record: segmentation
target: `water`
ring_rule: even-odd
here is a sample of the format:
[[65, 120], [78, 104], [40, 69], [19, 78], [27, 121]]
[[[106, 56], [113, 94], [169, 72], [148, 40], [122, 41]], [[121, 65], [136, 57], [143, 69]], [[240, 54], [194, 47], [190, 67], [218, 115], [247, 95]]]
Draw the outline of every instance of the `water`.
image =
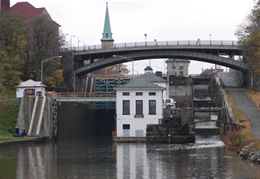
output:
[[229, 152], [221, 141], [206, 140], [192, 144], [181, 145], [171, 144], [155, 144], [133, 143], [112, 143], [110, 137], [102, 137], [98, 138], [74, 140], [73, 141], [63, 140], [56, 143], [38, 144], [27, 146], [9, 148], [0, 150], [0, 179], [10, 179], [14, 178], [21, 179], [35, 179], [76, 178], [80, 179], [84, 178], [91, 179], [165, 179], [171, 178], [186, 179], [213, 179], [221, 179], [225, 178], [230, 179], [253, 179], [260, 178], [260, 166], [254, 164], [239, 158], [236, 154]]

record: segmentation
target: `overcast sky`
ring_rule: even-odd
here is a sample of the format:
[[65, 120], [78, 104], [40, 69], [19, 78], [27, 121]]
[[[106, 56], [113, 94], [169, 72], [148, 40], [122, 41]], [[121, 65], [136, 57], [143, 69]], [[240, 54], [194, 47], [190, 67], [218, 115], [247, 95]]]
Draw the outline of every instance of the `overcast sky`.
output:
[[[105, 16], [106, 2], [108, 3], [111, 27], [113, 35], [114, 43], [139, 42], [145, 41], [145, 34], [147, 34], [147, 41], [165, 41], [188, 40], [210, 40], [238, 40], [234, 34], [238, 25], [243, 22], [253, 6], [253, 0], [171, 0], [167, 1], [163, 0], [157, 1], [118, 1], [68, 0], [29, 0], [27, 1], [37, 8], [45, 7], [54, 21], [61, 25], [61, 29], [63, 33], [78, 36], [80, 41], [80, 45], [84, 44], [91, 45], [98, 45], [102, 36]], [[214, 64], [209, 64], [192, 61], [188, 73], [193, 74], [200, 73], [202, 68], [209, 68], [214, 66]], [[146, 65], [150, 65], [148, 60], [135, 62], [135, 69], [142, 73]], [[164, 70], [163, 60], [151, 60], [151, 65], [155, 71], [160, 69]], [[78, 46], [78, 38], [73, 38], [73, 46]], [[11, 0], [11, 6], [20, 1]], [[68, 35], [66, 41], [70, 42], [70, 38]], [[131, 68], [131, 64], [128, 66]]]

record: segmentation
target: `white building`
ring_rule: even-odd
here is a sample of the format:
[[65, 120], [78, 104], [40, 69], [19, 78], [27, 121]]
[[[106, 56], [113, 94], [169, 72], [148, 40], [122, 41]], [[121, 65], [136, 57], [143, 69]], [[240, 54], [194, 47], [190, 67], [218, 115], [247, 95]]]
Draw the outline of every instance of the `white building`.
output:
[[117, 137], [146, 137], [146, 132], [147, 124], [159, 124], [159, 119], [161, 119], [163, 114], [163, 106], [162, 101], [164, 88], [154, 84], [144, 79], [134, 79], [126, 84], [122, 86], [115, 88], [117, 96], [116, 98], [117, 130]]
[[163, 98], [169, 98], [169, 94], [168, 92], [169, 90], [165, 90], [167, 89], [169, 88], [167, 86], [168, 82], [162, 78], [155, 75], [155, 74], [150, 73], [146, 73], [144, 74], [139, 76], [134, 79], [143, 79], [148, 81], [154, 84], [162, 87], [165, 88], [165, 89], [163, 92]]
[[[17, 87], [16, 94], [16, 98], [21, 98], [25, 95], [33, 96], [37, 96], [37, 95], [41, 94], [41, 83], [40, 81], [36, 81], [29, 79], [31, 80], [24, 81], [26, 82], [21, 82]], [[43, 95], [45, 92], [45, 85], [44, 84], [42, 89], [43, 91]]]

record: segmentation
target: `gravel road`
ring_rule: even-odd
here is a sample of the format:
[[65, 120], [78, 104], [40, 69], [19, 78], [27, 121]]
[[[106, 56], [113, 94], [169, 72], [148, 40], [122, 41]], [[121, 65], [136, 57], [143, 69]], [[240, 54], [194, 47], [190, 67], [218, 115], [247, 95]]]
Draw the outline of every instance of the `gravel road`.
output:
[[226, 87], [225, 90], [230, 90], [234, 98], [236, 103], [236, 107], [242, 110], [251, 121], [252, 133], [256, 138], [260, 139], [260, 113], [259, 109], [244, 93], [245, 88], [240, 88], [238, 84], [235, 81], [231, 74], [227, 73], [221, 73], [220, 76], [222, 80]]

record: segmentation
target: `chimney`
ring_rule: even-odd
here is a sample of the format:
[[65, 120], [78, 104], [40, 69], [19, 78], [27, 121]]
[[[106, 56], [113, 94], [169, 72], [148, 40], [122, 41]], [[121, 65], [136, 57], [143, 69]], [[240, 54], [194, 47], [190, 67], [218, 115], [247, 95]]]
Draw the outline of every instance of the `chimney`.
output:
[[10, 10], [10, 0], [0, 0], [0, 12], [2, 13], [11, 11]]

